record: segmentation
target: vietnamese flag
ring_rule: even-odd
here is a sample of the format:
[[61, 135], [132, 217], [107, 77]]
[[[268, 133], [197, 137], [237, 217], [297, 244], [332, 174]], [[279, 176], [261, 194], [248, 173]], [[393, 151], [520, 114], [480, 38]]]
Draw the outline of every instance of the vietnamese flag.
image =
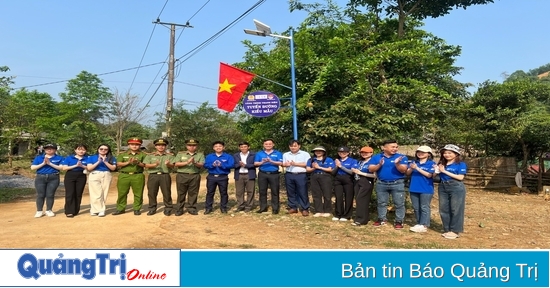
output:
[[249, 72], [237, 68], [224, 63], [220, 63], [219, 87], [217, 100], [219, 109], [229, 112], [232, 112], [255, 75]]

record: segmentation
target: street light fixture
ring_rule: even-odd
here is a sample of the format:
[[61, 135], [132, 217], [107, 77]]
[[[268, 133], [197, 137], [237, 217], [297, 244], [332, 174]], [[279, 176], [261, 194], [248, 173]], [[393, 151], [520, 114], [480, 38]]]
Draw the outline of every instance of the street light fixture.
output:
[[267, 25], [255, 19], [254, 18], [254, 23], [256, 27], [256, 30], [244, 29], [244, 33], [252, 35], [265, 37], [268, 36], [277, 38], [281, 38], [290, 40], [290, 50], [291, 72], [291, 88], [292, 92], [291, 103], [292, 110], [293, 128], [293, 136], [295, 140], [298, 140], [297, 116], [296, 101], [296, 87], [295, 72], [294, 51], [293, 30], [291, 27], [289, 31], [290, 36], [286, 36], [277, 34], [272, 34], [270, 26]]

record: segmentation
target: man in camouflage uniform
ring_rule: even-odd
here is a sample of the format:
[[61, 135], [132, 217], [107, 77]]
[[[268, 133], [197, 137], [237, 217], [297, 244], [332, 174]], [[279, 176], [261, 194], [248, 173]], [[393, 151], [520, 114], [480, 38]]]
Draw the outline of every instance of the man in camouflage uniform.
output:
[[127, 196], [131, 186], [134, 196], [133, 209], [136, 216], [141, 215], [141, 209], [143, 201], [143, 193], [145, 181], [145, 178], [143, 173], [145, 165], [143, 162], [147, 154], [140, 151], [140, 147], [142, 143], [142, 140], [138, 138], [132, 138], [127, 141], [129, 147], [128, 151], [122, 153], [117, 156], [117, 165], [120, 173], [118, 177], [117, 188], [118, 192], [117, 209], [112, 215], [119, 215], [125, 213], [127, 202]]
[[181, 151], [175, 156], [173, 165], [177, 170], [176, 182], [177, 190], [176, 216], [181, 216], [184, 212], [184, 206], [186, 206], [189, 214], [194, 215], [198, 214], [196, 207], [201, 178], [200, 171], [204, 164], [205, 158], [204, 154], [200, 152], [196, 152], [199, 142], [194, 139], [190, 139], [185, 142], [186, 144], [187, 151]]
[[157, 198], [159, 187], [160, 187], [163, 197], [164, 207], [164, 215], [169, 216], [171, 215], [173, 207], [171, 193], [171, 184], [170, 167], [167, 166], [173, 161], [173, 154], [165, 151], [168, 144], [167, 140], [160, 138], [153, 141], [156, 149], [156, 152], [147, 155], [143, 162], [149, 174], [147, 184], [149, 202], [147, 215], [150, 216], [156, 214], [157, 204]]

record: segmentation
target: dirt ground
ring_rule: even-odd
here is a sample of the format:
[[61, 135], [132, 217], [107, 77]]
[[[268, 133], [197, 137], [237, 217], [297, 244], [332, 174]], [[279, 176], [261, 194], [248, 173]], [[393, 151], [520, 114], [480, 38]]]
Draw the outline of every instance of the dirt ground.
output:
[[[13, 202], [0, 204], [0, 248], [124, 248], [235, 249], [401, 249], [506, 248], [550, 249], [550, 203], [535, 194], [508, 194], [504, 192], [482, 190], [469, 188], [467, 193], [465, 231], [457, 240], [448, 240], [441, 237], [441, 224], [438, 212], [436, 195], [432, 203], [432, 226], [426, 234], [413, 233], [408, 230], [414, 219], [412, 209], [407, 210], [405, 230], [396, 231], [389, 225], [377, 229], [371, 225], [356, 227], [349, 222], [334, 222], [329, 218], [304, 217], [300, 215], [261, 213], [235, 213], [233, 207], [229, 214], [221, 214], [219, 209], [209, 215], [203, 215], [201, 210], [198, 216], [186, 214], [180, 217], [164, 216], [161, 207], [156, 215], [150, 216], [144, 214], [136, 216], [131, 213], [115, 216], [109, 215], [115, 210], [116, 194], [116, 177], [114, 177], [108, 197], [108, 215], [102, 218], [90, 216], [87, 187], [84, 195], [80, 214], [73, 218], [66, 218], [63, 212], [64, 190], [58, 190], [54, 206], [55, 217], [33, 218], [36, 209], [33, 197], [20, 198]], [[198, 209], [204, 209], [205, 181], [203, 176]], [[235, 204], [234, 186], [230, 185], [230, 208]], [[131, 211], [133, 194], [129, 193], [127, 211]], [[283, 208], [286, 200], [282, 191], [281, 203]], [[172, 192], [174, 202], [176, 197], [174, 181]], [[372, 206], [371, 219], [377, 217]], [[142, 211], [146, 211], [147, 198]], [[163, 200], [159, 194], [159, 204]], [[220, 200], [217, 196], [215, 206]]]

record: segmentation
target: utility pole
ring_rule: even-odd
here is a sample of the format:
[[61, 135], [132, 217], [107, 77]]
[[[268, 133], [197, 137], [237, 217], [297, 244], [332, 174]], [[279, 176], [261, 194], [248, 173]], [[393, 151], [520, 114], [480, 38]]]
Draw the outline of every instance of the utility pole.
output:
[[194, 28], [188, 22], [185, 24], [180, 24], [163, 22], [162, 23], [159, 18], [152, 24], [169, 25], [170, 27], [170, 44], [169, 53], [168, 76], [167, 98], [166, 127], [166, 138], [170, 139], [171, 135], [172, 107], [173, 109], [173, 90], [174, 78], [175, 60], [174, 56], [175, 38], [175, 34], [176, 26], [180, 27], [189, 28]]

